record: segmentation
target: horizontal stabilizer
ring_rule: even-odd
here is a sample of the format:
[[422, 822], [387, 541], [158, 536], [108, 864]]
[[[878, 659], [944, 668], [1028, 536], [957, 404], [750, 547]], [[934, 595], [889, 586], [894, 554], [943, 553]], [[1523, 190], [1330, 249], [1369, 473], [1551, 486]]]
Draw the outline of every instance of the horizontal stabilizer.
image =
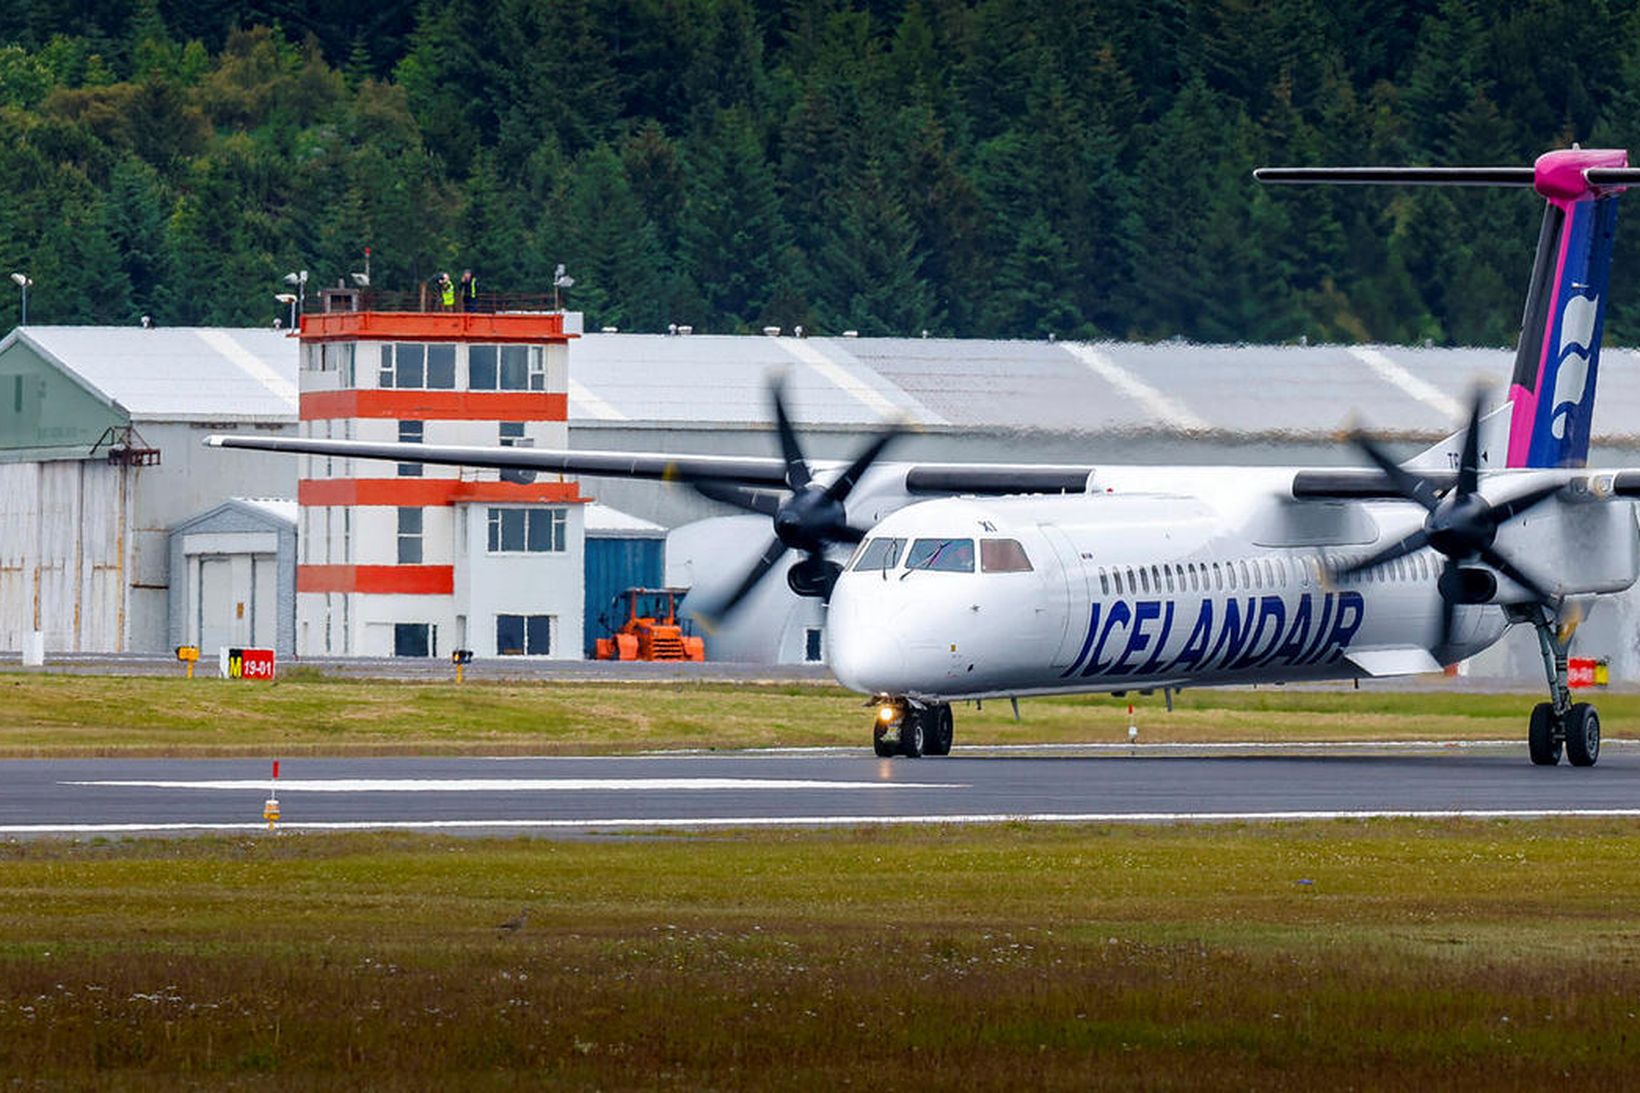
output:
[[1305, 183], [1391, 185], [1514, 186], [1531, 187], [1535, 181], [1535, 170], [1531, 167], [1268, 167], [1254, 170], [1255, 179], [1264, 183]]
[[1408, 646], [1395, 648], [1347, 651], [1345, 655], [1348, 660], [1368, 675], [1374, 677], [1399, 676], [1442, 671], [1442, 666], [1429, 651], [1422, 648]]

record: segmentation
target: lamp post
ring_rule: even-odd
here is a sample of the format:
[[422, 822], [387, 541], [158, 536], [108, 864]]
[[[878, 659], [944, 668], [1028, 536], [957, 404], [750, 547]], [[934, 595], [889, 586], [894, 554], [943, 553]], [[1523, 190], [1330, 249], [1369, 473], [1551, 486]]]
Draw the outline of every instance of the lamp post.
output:
[[305, 312], [305, 286], [309, 277], [308, 271], [304, 269], [299, 271], [287, 273], [284, 277], [285, 282], [296, 287], [298, 296], [298, 306], [294, 314], [298, 315]]
[[281, 303], [290, 306], [290, 327], [293, 331], [298, 324], [296, 319], [298, 302], [298, 295], [290, 293], [278, 293], [274, 298]]
[[554, 310], [562, 312], [561, 292], [570, 288], [575, 284], [575, 278], [566, 274], [566, 266], [560, 262], [556, 267], [553, 280], [554, 294]]
[[13, 282], [19, 286], [21, 294], [20, 313], [20, 326], [27, 326], [27, 318], [28, 291], [34, 282], [26, 274], [19, 272], [9, 274]]

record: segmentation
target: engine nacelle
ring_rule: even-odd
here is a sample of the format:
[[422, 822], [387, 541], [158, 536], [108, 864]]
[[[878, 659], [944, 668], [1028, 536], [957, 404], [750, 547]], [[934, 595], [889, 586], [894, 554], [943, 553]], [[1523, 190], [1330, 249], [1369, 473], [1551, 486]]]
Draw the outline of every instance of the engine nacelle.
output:
[[1488, 569], [1470, 566], [1461, 566], [1443, 570], [1439, 582], [1441, 594], [1451, 603], [1471, 605], [1493, 602], [1498, 592], [1498, 581], [1496, 575]]
[[787, 583], [791, 590], [799, 596], [829, 600], [832, 589], [842, 571], [842, 566], [828, 560], [810, 557], [798, 562], [787, 571]]

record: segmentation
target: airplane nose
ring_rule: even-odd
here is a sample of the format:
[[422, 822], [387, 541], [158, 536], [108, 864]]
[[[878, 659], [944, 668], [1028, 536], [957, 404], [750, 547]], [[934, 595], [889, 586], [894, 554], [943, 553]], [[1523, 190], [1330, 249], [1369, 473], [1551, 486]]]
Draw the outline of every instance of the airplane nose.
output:
[[862, 582], [857, 579], [839, 581], [831, 599], [827, 617], [828, 659], [832, 672], [843, 686], [862, 693], [896, 692], [904, 690], [905, 647], [897, 625], [880, 603], [874, 604], [869, 590], [858, 587]]

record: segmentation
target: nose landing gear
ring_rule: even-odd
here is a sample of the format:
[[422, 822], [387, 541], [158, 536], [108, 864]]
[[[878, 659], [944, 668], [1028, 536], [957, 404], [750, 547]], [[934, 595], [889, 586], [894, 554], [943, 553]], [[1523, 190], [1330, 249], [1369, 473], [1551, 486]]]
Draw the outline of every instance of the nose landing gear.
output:
[[927, 703], [899, 696], [880, 696], [871, 703], [877, 709], [873, 727], [873, 749], [878, 758], [889, 758], [897, 755], [912, 758], [949, 755], [954, 735], [954, 720], [948, 703]]
[[1571, 766], [1592, 767], [1598, 760], [1600, 745], [1600, 721], [1595, 709], [1590, 703], [1573, 703], [1568, 683], [1567, 654], [1570, 642], [1570, 632], [1555, 627], [1555, 621], [1546, 608], [1538, 606], [1532, 622], [1538, 635], [1552, 700], [1536, 705], [1531, 715], [1528, 738], [1530, 759], [1534, 765], [1553, 766], [1559, 763], [1563, 750]]

